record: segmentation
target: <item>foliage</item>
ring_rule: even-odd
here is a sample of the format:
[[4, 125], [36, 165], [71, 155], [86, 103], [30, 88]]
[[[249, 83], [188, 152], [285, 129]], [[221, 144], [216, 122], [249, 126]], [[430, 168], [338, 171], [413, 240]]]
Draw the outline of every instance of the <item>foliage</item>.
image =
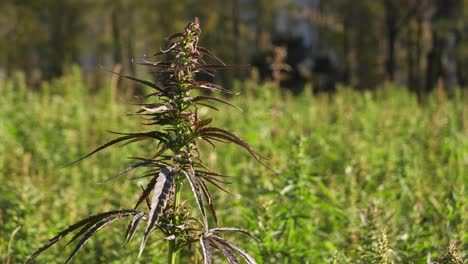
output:
[[[255, 243], [245, 237], [236, 238], [259, 263], [269, 263], [271, 258], [279, 263], [355, 263], [365, 258], [360, 249], [366, 249], [376, 260], [379, 242], [385, 237], [394, 263], [436, 263], [455, 258], [466, 262], [467, 218], [466, 177], [468, 169], [468, 135], [466, 90], [449, 99], [442, 93], [431, 93], [424, 104], [419, 104], [414, 95], [391, 84], [374, 92], [360, 93], [344, 87], [332, 96], [313, 96], [307, 92], [294, 97], [264, 85], [241, 82], [232, 90], [244, 92], [245, 96], [231, 98], [230, 102], [241, 107], [244, 113], [222, 111], [227, 106], [219, 105], [220, 111], [212, 114], [213, 124], [242, 134], [256, 150], [274, 152], [268, 164], [279, 171], [270, 171], [231, 145], [220, 146], [212, 153], [210, 144], [199, 144], [200, 151], [211, 153], [205, 157], [207, 165], [227, 175], [241, 175], [229, 186], [231, 193], [240, 194], [234, 198], [227, 194], [213, 192], [213, 200], [217, 201], [216, 213], [226, 226], [245, 226], [259, 240]], [[129, 131], [141, 121], [118, 114], [134, 110], [127, 103], [112, 102], [109, 89], [96, 92], [86, 87], [79, 68], [71, 68], [63, 78], [45, 85], [38, 92], [29, 92], [22, 76], [0, 83], [0, 147], [0, 170], [0, 263], [22, 263], [31, 253], [31, 247], [39, 247], [50, 235], [66, 228], [65, 223], [77, 222], [82, 216], [122, 208], [132, 207], [141, 194], [133, 190], [147, 183], [145, 178], [97, 185], [118, 168], [125, 169], [133, 163], [121, 160], [122, 152], [131, 157], [147, 155], [153, 146], [131, 144], [119, 151], [104, 151], [73, 166], [61, 169], [57, 168], [89, 150], [89, 146], [110, 139], [105, 129]], [[109, 232], [95, 235], [75, 257], [78, 262], [125, 263], [167, 263], [160, 256], [169, 251], [163, 239], [149, 239], [140, 260], [135, 254], [142, 240], [131, 239], [124, 248], [120, 244], [124, 238], [121, 232]], [[46, 263], [64, 262], [67, 256], [61, 247], [52, 247], [37, 260]], [[182, 263], [201, 263], [202, 255], [194, 253], [200, 247], [184, 248], [180, 255]], [[115, 230], [126, 229], [126, 223], [117, 221], [108, 227]], [[199, 115], [205, 115], [209, 109], [199, 108]], [[198, 206], [195, 201], [185, 205]], [[371, 222], [374, 228], [366, 230]], [[222, 257], [215, 254], [214, 260]]]

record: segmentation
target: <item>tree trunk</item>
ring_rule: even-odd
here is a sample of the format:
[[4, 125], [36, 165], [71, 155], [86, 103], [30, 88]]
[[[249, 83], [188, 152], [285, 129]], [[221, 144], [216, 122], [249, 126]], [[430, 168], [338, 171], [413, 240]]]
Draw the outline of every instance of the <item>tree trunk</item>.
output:
[[456, 55], [456, 49], [457, 43], [456, 39], [455, 32], [447, 32], [447, 34], [443, 40], [443, 47], [441, 57], [441, 67], [444, 83], [444, 85], [447, 90], [449, 94], [453, 94], [453, 91], [458, 84], [457, 72]]
[[240, 62], [240, 11], [240, 4], [239, 0], [232, 0], [232, 31], [234, 40], [234, 62], [237, 64], [241, 63]]
[[[413, 36], [414, 32], [413, 27], [409, 26], [407, 30], [407, 81], [409, 89], [414, 92], [418, 92], [418, 91], [415, 86], [415, 73], [414, 75], [415, 69], [415, 61], [414, 50], [415, 52]], [[419, 99], [419, 95], [418, 93], [418, 97]]]
[[344, 28], [343, 29], [343, 55], [344, 67], [343, 72], [344, 70], [343, 77], [343, 82], [347, 85], [349, 85], [351, 80], [351, 54], [350, 35], [350, 31], [348, 23], [349, 22], [348, 18], [345, 18], [343, 24]]
[[395, 52], [397, 36], [397, 30], [393, 28], [388, 28], [388, 56], [386, 66], [387, 76], [390, 81], [394, 81], [395, 79], [395, 69], [396, 65], [395, 61]]
[[394, 81], [395, 77], [396, 60], [395, 58], [396, 50], [395, 52], [396, 47], [396, 43], [399, 31], [398, 26], [398, 16], [397, 18], [398, 11], [393, 2], [393, 0], [384, 0], [385, 12], [385, 21], [387, 37], [387, 50], [388, 48], [387, 57], [385, 63], [385, 68], [387, 77], [389, 81]]
[[415, 80], [415, 88], [419, 91], [418, 93], [424, 96], [425, 92], [424, 86], [422, 85], [423, 75], [421, 68], [421, 62], [422, 52], [421, 54], [423, 47], [422, 48], [423, 26], [423, 20], [421, 15], [420, 14], [417, 18], [417, 28], [415, 48], [416, 49], [415, 60], [415, 73], [416, 71]]
[[426, 91], [431, 91], [434, 87], [437, 81], [441, 74], [440, 68], [441, 62], [440, 42], [437, 33], [433, 31], [432, 34], [432, 47], [430, 51], [427, 56], [426, 82]]
[[[132, 76], [136, 76], [136, 71], [135, 64], [133, 61], [135, 54], [134, 49], [134, 45], [133, 41], [137, 38], [134, 37], [135, 33], [134, 18], [133, 16], [134, 12], [134, 7], [132, 6], [127, 9], [125, 18], [126, 30], [125, 38], [126, 54], [128, 63], [127, 67], [130, 75]], [[143, 87], [139, 85], [135, 82], [128, 82], [130, 92], [129, 90], [130, 95], [139, 94], [143, 94]]]
[[64, 55], [64, 43], [62, 30], [64, 13], [63, 15], [63, 4], [64, 4], [62, 0], [56, 0], [52, 8], [51, 17], [49, 21], [50, 25], [50, 44], [51, 42], [49, 53], [50, 55], [46, 71], [46, 78], [49, 79], [60, 76], [62, 74], [62, 70]]
[[120, 40], [120, 30], [119, 25], [118, 8], [117, 4], [114, 4], [111, 11], [111, 25], [112, 29], [113, 49], [113, 56], [114, 64], [121, 64], [122, 62], [122, 46]]

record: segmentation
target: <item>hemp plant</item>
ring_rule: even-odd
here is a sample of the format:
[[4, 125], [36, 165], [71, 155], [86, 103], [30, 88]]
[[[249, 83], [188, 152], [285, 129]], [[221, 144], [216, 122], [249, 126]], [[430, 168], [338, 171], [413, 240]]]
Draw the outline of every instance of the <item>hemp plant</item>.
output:
[[[153, 68], [156, 76], [154, 83], [133, 77], [114, 73], [152, 88], [154, 92], [144, 97], [145, 101], [139, 104], [140, 108], [134, 114], [139, 116], [144, 120], [142, 125], [151, 127], [153, 131], [133, 133], [117, 133], [118, 137], [99, 147], [87, 155], [72, 163], [78, 162], [102, 150], [119, 143], [125, 145], [145, 141], [153, 142], [155, 147], [154, 152], [147, 157], [135, 157], [135, 163], [107, 180], [111, 180], [139, 168], [147, 168], [142, 177], [148, 177], [148, 182], [132, 209], [110, 211], [91, 216], [72, 225], [60, 232], [47, 243], [30, 256], [26, 262], [30, 262], [47, 249], [71, 233], [75, 232], [67, 245], [77, 240], [76, 246], [66, 261], [67, 264], [94, 234], [119, 219], [130, 218], [124, 241], [125, 243], [131, 240], [140, 225], [145, 225], [141, 240], [139, 255], [140, 256], [150, 235], [155, 231], [161, 232], [168, 242], [168, 263], [176, 263], [181, 249], [188, 247], [194, 243], [199, 243], [205, 263], [211, 263], [214, 250], [218, 250], [231, 263], [239, 263], [239, 256], [249, 263], [257, 263], [244, 249], [220, 236], [224, 233], [238, 232], [251, 235], [242, 229], [231, 227], [219, 227], [214, 202], [207, 185], [211, 184], [217, 188], [226, 191], [222, 186], [225, 176], [210, 169], [203, 163], [197, 145], [198, 141], [204, 141], [215, 147], [216, 142], [233, 143], [243, 148], [261, 163], [263, 158], [250, 146], [236, 135], [224, 129], [211, 126], [212, 118], [200, 119], [198, 115], [199, 106], [219, 110], [212, 103], [220, 103], [236, 107], [224, 99], [208, 95], [193, 95], [193, 90], [205, 90], [209, 92], [232, 93], [222, 87], [212, 83], [194, 79], [197, 73], [214, 74], [214, 70], [230, 67], [206, 49], [198, 45], [201, 28], [197, 17], [193, 22], [189, 23], [183, 32], [169, 37], [167, 48], [153, 55], [159, 61], [150, 61], [146, 58], [138, 64]], [[189, 206], [181, 201], [183, 195], [181, 186], [188, 181], [200, 214], [199, 218], [192, 217]], [[204, 56], [215, 62], [211, 65], [205, 61]], [[210, 228], [210, 223], [216, 227]]]

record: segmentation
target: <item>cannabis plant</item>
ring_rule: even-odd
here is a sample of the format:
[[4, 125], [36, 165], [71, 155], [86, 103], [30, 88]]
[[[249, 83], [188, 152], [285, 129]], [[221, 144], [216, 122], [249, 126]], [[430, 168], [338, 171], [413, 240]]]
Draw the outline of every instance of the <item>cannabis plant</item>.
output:
[[[140, 225], [145, 225], [141, 240], [139, 255], [143, 252], [146, 242], [153, 231], [159, 231], [168, 241], [168, 263], [175, 263], [180, 250], [194, 243], [199, 243], [205, 263], [211, 263], [214, 250], [218, 250], [231, 263], [239, 263], [238, 256], [242, 257], [247, 263], [256, 263], [242, 248], [222, 237], [222, 233], [239, 232], [250, 235], [246, 230], [230, 227], [219, 227], [214, 202], [207, 185], [211, 184], [219, 189], [223, 190], [224, 176], [210, 169], [203, 163], [198, 146], [199, 141], [204, 141], [213, 146], [218, 142], [233, 143], [245, 149], [256, 159], [262, 163], [262, 157], [244, 141], [234, 134], [224, 129], [211, 126], [212, 118], [201, 119], [198, 114], [198, 108], [203, 107], [219, 110], [212, 103], [221, 103], [236, 107], [223, 99], [209, 95], [209, 92], [232, 93], [213, 83], [195, 80], [198, 73], [213, 75], [214, 70], [230, 67], [206, 49], [198, 45], [201, 30], [199, 22], [196, 18], [186, 26], [184, 32], [168, 37], [168, 47], [138, 63], [151, 68], [155, 74], [155, 81], [147, 81], [124, 75], [119, 75], [152, 88], [153, 92], [144, 97], [143, 103], [138, 104], [140, 108], [134, 114], [139, 116], [144, 120], [142, 124], [151, 128], [150, 132], [118, 133], [118, 137], [99, 147], [74, 163], [84, 159], [115, 144], [125, 145], [143, 141], [154, 142], [154, 152], [146, 157], [134, 157], [135, 163], [109, 179], [111, 180], [139, 168], [147, 168], [142, 177], [148, 177], [148, 182], [132, 209], [110, 211], [91, 216], [72, 225], [62, 231], [34, 253], [27, 261], [30, 262], [47, 249], [71, 233], [75, 232], [67, 245], [75, 241], [76, 245], [66, 261], [68, 263], [94, 234], [119, 219], [130, 218], [124, 241], [130, 241]], [[183, 195], [181, 187], [184, 183], [188, 183], [201, 216], [197, 219], [191, 215], [192, 211], [181, 201]], [[208, 91], [197, 96], [193, 95], [194, 90]], [[203, 58], [209, 58], [213, 63], [207, 63]]]

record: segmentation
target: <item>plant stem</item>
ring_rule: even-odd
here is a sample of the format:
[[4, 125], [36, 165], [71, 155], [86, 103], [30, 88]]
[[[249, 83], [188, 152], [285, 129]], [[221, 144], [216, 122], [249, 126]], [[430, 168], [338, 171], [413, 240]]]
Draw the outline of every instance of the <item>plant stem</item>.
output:
[[[179, 251], [177, 247], [176, 239], [175, 238], [169, 241], [168, 264], [175, 264], [179, 262], [179, 255], [178, 253]], [[176, 183], [173, 207], [174, 214], [175, 213], [180, 202], [180, 196], [181, 182], [179, 181]], [[171, 223], [175, 226], [178, 225], [179, 220], [177, 216], [176, 216], [173, 223]]]
[[177, 256], [178, 255], [176, 250], [175, 247], [175, 240], [170, 240], [169, 243], [168, 264], [176, 264]]

